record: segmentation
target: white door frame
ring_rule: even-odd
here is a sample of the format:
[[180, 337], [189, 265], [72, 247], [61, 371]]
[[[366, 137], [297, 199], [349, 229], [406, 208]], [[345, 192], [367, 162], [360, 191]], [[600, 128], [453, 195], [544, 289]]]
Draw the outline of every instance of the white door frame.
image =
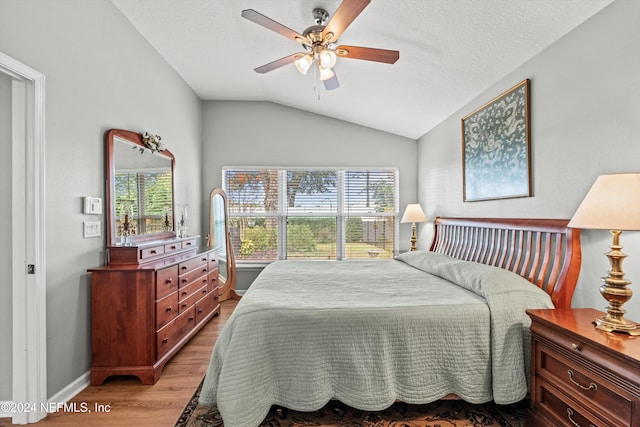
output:
[[45, 79], [44, 75], [0, 52], [0, 72], [12, 77], [12, 266], [13, 376], [12, 401], [17, 404], [27, 403], [35, 405], [30, 410], [12, 414], [14, 424], [34, 423], [47, 415], [43, 410], [47, 400], [46, 313], [45, 199], [44, 112], [45, 108]]

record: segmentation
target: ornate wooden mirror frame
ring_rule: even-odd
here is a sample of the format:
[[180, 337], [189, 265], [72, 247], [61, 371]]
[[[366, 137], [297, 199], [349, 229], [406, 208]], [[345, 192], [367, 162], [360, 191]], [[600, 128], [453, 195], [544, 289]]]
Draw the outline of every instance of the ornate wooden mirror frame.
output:
[[[174, 225], [175, 199], [174, 172], [175, 159], [173, 154], [168, 150], [159, 151], [151, 149], [143, 143], [142, 134], [132, 131], [117, 129], [111, 129], [106, 134], [106, 216], [108, 229], [107, 234], [107, 246], [121, 246], [126, 244], [135, 245], [144, 241], [174, 238], [176, 235]], [[118, 170], [125, 169], [129, 172], [137, 174], [138, 170], [144, 171], [144, 164], [160, 160], [164, 168], [170, 169], [171, 191], [170, 197], [166, 196], [171, 201], [163, 207], [163, 212], [155, 212], [153, 216], [138, 217], [136, 221], [154, 221], [156, 227], [147, 227], [152, 231], [144, 232], [144, 228], [140, 228], [131, 234], [128, 242], [123, 241], [122, 234], [117, 231], [122, 227], [122, 221], [118, 219], [119, 212], [115, 210], [121, 207], [116, 205], [116, 176]], [[157, 224], [162, 221], [161, 231], [157, 231]], [[140, 202], [136, 200], [135, 202], [139, 206]]]
[[235, 259], [231, 243], [230, 235], [228, 229], [228, 214], [226, 193], [220, 188], [214, 188], [210, 194], [210, 226], [208, 240], [208, 247], [215, 249], [218, 254], [219, 264], [219, 300], [222, 301], [229, 299], [238, 299], [241, 297], [235, 292], [236, 276], [236, 272]]

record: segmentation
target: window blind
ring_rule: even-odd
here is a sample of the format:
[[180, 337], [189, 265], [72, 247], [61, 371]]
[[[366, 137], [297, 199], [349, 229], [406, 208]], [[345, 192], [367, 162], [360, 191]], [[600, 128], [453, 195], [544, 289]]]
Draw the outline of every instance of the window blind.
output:
[[223, 185], [228, 198], [230, 233], [238, 261], [270, 261], [280, 259], [338, 259], [361, 258], [392, 258], [397, 245], [396, 236], [398, 208], [398, 171], [394, 168], [348, 169], [332, 168], [240, 168], [224, 167], [223, 172]]

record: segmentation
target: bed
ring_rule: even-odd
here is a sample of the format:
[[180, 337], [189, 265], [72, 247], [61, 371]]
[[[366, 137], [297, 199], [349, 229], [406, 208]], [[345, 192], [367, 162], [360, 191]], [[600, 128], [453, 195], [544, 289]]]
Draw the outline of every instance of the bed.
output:
[[528, 394], [529, 362], [528, 308], [569, 307], [579, 272], [581, 259], [579, 230], [567, 228], [568, 220], [542, 219], [502, 219], [436, 218], [430, 251], [407, 252], [391, 260], [325, 261], [277, 261], [265, 268], [242, 298], [216, 342], [200, 396], [200, 404], [217, 406], [227, 427], [258, 427], [273, 404], [301, 411], [315, 411], [334, 398], [361, 410], [382, 410], [398, 400], [410, 403], [425, 403], [452, 396], [477, 404], [492, 400], [502, 405], [522, 400]]

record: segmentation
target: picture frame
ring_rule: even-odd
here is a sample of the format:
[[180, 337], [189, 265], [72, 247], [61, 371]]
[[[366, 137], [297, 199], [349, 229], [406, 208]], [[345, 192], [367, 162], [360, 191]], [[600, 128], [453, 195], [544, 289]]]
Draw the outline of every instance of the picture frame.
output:
[[463, 202], [511, 198], [531, 197], [531, 148], [530, 125], [530, 80], [526, 79], [469, 114], [462, 118], [463, 192]]

